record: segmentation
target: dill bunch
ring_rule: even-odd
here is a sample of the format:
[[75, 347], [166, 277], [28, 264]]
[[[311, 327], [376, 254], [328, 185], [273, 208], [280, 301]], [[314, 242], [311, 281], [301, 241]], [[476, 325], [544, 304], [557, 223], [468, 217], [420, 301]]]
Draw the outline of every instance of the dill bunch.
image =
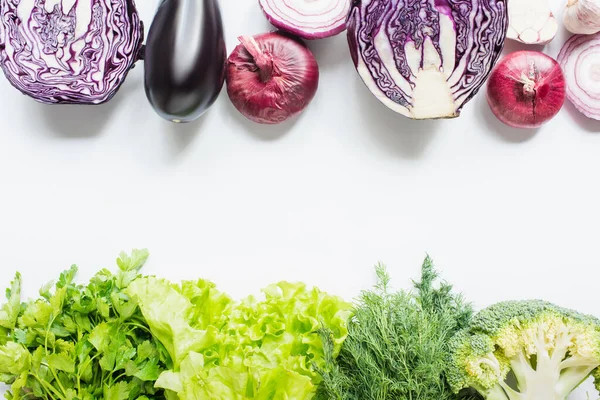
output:
[[[376, 265], [377, 283], [373, 290], [362, 292], [356, 302], [352, 317], [348, 323], [349, 334], [336, 358], [330, 332], [322, 328], [320, 337], [324, 344], [326, 367], [318, 369], [322, 382], [316, 395], [316, 400], [448, 400], [457, 398], [444, 379], [447, 359], [449, 338], [467, 325], [474, 313], [471, 305], [465, 302], [461, 295], [454, 292], [452, 286], [445, 282], [438, 282], [439, 275], [434, 269], [431, 258], [427, 257], [422, 265], [420, 281], [413, 281], [413, 290], [392, 292], [390, 288], [390, 278], [384, 265]], [[461, 398], [473, 398], [469, 394]]]

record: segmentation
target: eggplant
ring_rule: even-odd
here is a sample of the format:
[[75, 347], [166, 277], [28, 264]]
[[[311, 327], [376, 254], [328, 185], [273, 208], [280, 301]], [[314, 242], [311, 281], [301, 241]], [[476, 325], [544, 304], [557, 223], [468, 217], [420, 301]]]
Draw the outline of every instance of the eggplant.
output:
[[190, 122], [199, 118], [216, 100], [223, 86], [225, 77], [226, 53], [223, 24], [217, 0], [162, 0], [149, 29], [144, 57], [144, 84], [147, 98], [154, 109], [160, 116], [173, 122]]

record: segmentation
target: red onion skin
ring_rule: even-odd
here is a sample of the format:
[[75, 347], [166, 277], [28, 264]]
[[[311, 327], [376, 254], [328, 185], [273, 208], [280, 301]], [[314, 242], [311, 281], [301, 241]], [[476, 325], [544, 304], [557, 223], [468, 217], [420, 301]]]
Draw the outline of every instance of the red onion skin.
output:
[[564, 75], [558, 63], [550, 57], [537, 51], [518, 51], [505, 56], [496, 66], [489, 78], [487, 85], [487, 100], [494, 115], [502, 122], [512, 127], [525, 129], [538, 128], [551, 119], [558, 113], [564, 104], [566, 95], [566, 87]]
[[[226, 69], [227, 92], [231, 101], [238, 111], [252, 121], [263, 124], [278, 124], [300, 113], [314, 97], [318, 87], [319, 75], [318, 65], [312, 53], [300, 39], [281, 32], [269, 32], [249, 38], [240, 37], [241, 44], [236, 47], [229, 57]], [[258, 48], [253, 48], [252, 42], [258, 45]]]

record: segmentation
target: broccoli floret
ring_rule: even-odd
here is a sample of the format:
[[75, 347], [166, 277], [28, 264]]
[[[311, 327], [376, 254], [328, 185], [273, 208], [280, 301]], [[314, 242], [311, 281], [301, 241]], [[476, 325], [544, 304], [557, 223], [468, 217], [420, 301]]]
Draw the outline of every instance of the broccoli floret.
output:
[[448, 369], [446, 375], [447, 381], [456, 393], [468, 388], [477, 390], [486, 400], [565, 400], [569, 394], [592, 374], [596, 379], [596, 385], [600, 387], [600, 320], [541, 300], [501, 302], [479, 312], [472, 320], [469, 326], [455, 335], [451, 341]]

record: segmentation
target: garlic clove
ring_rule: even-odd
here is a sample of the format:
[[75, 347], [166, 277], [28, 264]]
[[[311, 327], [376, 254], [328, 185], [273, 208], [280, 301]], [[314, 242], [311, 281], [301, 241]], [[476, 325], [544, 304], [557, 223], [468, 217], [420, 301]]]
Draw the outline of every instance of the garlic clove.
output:
[[600, 32], [600, 0], [568, 0], [563, 19], [564, 21], [565, 28], [572, 33], [579, 34], [592, 34]]
[[508, 4], [509, 20], [509, 28], [507, 34], [507, 38], [528, 44], [544, 44], [550, 42], [556, 35], [558, 28], [557, 22], [548, 5], [548, 0], [510, 0]]

